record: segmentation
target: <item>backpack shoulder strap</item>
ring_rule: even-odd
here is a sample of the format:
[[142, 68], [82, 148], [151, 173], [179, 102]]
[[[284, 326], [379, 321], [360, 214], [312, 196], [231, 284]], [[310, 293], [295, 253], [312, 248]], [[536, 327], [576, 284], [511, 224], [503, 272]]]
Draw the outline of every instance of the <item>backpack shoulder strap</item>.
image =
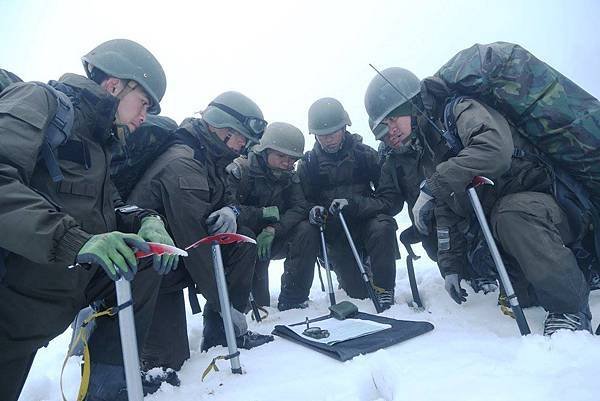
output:
[[445, 128], [442, 135], [452, 155], [456, 156], [464, 147], [460, 139], [457, 128], [456, 117], [454, 112], [455, 106], [466, 98], [465, 96], [453, 96], [446, 104], [444, 108], [442, 119]]

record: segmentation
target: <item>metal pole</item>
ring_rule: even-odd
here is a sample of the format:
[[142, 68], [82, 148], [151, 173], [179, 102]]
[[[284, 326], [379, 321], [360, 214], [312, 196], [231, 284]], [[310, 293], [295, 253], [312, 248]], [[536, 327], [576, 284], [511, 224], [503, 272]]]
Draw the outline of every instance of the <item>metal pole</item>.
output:
[[[118, 312], [119, 326], [127, 390], [128, 397], [129, 401], [143, 401], [143, 392], [141, 378], [141, 372], [139, 362], [138, 348], [133, 311], [133, 305], [129, 304]], [[115, 282], [116, 288], [117, 305], [123, 305], [132, 301], [131, 287], [130, 282], [123, 278], [121, 278]]]
[[355, 245], [348, 228], [342, 213], [340, 209], [339, 214], [338, 215], [354, 256], [361, 274], [363, 278], [368, 293], [376, 309], [377, 313], [381, 313], [383, 310], [374, 292], [374, 290], [370, 282], [367, 274], [362, 263], [362, 261], [356, 249]]
[[400, 240], [405, 247], [408, 253], [407, 260], [407, 270], [411, 292], [413, 297], [413, 301], [417, 306], [418, 308], [423, 309], [423, 304], [421, 300], [419, 292], [415, 274], [413, 261], [417, 260], [421, 257], [415, 254], [412, 248], [411, 243], [417, 243], [411, 241], [410, 234], [413, 234], [415, 230], [413, 225], [410, 228], [403, 231], [400, 235]]
[[335, 296], [333, 286], [331, 272], [327, 252], [325, 239], [323, 226], [321, 225], [319, 226], [321, 241], [322, 249], [325, 267], [327, 279], [328, 289], [328, 293], [330, 301], [331, 306], [336, 304]]
[[251, 291], [249, 295], [249, 300], [253, 315], [255, 319], [258, 323], [262, 322], [262, 318], [261, 318], [259, 310], [255, 300]]
[[478, 220], [494, 261], [501, 281], [506, 293], [510, 305], [515, 317], [521, 335], [526, 335], [531, 333], [530, 329], [524, 314], [516, 296], [505, 267], [488, 224], [478, 196], [473, 186], [468, 186], [467, 191], [468, 195]]
[[235, 355], [230, 360], [232, 373], [237, 374], [241, 374], [242, 373], [237, 346], [231, 313], [231, 305], [229, 299], [226, 281], [223, 266], [222, 257], [219, 244], [217, 241], [213, 241], [211, 245], [215, 277], [218, 291], [221, 313], [223, 320], [225, 332], [229, 355]]

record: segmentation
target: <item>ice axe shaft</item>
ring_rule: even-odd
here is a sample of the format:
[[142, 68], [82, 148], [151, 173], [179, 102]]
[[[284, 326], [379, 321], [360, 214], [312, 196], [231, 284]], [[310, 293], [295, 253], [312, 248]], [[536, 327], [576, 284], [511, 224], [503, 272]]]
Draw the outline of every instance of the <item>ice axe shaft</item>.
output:
[[133, 311], [131, 287], [130, 282], [123, 278], [116, 281], [116, 291], [117, 303], [121, 308], [118, 313], [119, 326], [127, 391], [129, 401], [143, 401], [143, 393], [140, 370], [137, 339]]
[[416, 279], [414, 268], [414, 260], [418, 260], [421, 256], [416, 255], [413, 250], [411, 244], [420, 241], [420, 240], [413, 225], [411, 227], [403, 231], [400, 235], [400, 240], [405, 247], [408, 253], [407, 260], [407, 270], [411, 291], [413, 298], [414, 303], [420, 308], [423, 308], [423, 304], [421, 300]]
[[335, 296], [333, 287], [331, 271], [329, 263], [326, 245], [323, 225], [319, 226], [320, 233], [322, 250], [326, 273], [329, 299], [332, 306], [336, 304]]
[[374, 304], [377, 313], [381, 313], [383, 310], [374, 291], [373, 287], [370, 282], [354, 243], [341, 210], [337, 213], [348, 241], [364, 282], [369, 296]]
[[530, 329], [524, 314], [516, 296], [508, 275], [506, 268], [503, 262], [496, 244], [488, 224], [481, 204], [475, 188], [481, 185], [493, 185], [492, 181], [485, 177], [480, 176], [476, 176], [471, 184], [467, 187], [467, 192], [477, 218], [497, 269], [501, 282], [505, 290], [507, 298], [515, 317], [521, 335], [526, 335], [531, 333]]

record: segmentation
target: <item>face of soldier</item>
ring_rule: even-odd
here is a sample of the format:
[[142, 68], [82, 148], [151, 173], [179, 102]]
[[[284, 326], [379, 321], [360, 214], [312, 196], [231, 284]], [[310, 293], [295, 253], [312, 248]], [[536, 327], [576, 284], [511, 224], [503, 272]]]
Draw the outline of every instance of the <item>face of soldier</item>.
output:
[[325, 152], [330, 153], [336, 153], [341, 147], [344, 135], [345, 129], [341, 129], [333, 133], [326, 135], [317, 135], [316, 138], [318, 142]]
[[102, 83], [102, 87], [112, 95], [120, 99], [115, 118], [117, 124], [127, 126], [130, 132], [134, 131], [146, 120], [148, 109], [151, 103], [149, 97], [144, 90], [142, 86], [138, 85], [132, 89], [127, 86], [127, 82], [114, 77], [110, 77]]
[[246, 137], [245, 137], [233, 129], [228, 127], [223, 128], [213, 128], [214, 133], [225, 143], [227, 147], [237, 154], [241, 154], [244, 149], [246, 145], [247, 141]]
[[298, 159], [298, 158], [291, 156], [285, 154], [276, 150], [268, 149], [267, 152], [267, 163], [270, 168], [276, 170], [282, 170], [289, 171], [293, 170], [294, 166]]
[[118, 106], [116, 119], [119, 124], [127, 125], [130, 132], [134, 131], [146, 120], [148, 109], [151, 103], [148, 97], [142, 87], [138, 85], [135, 89], [127, 93], [120, 101]]
[[411, 120], [411, 116], [401, 116], [397, 117], [388, 117], [381, 122], [388, 126], [388, 133], [382, 138], [386, 145], [394, 149], [398, 149], [409, 141], [412, 129]]

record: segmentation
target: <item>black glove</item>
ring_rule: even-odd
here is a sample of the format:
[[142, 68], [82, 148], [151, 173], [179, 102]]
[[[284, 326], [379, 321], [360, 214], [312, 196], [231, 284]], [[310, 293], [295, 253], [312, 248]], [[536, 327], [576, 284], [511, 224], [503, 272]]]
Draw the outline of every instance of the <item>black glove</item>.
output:
[[309, 215], [309, 223], [315, 225], [322, 225], [325, 223], [326, 213], [325, 208], [322, 206], [315, 206], [310, 210]]
[[460, 279], [458, 274], [449, 274], [444, 277], [445, 283], [445, 288], [448, 293], [453, 300], [458, 304], [460, 304], [466, 301], [467, 294], [466, 290], [460, 287]]
[[329, 213], [333, 215], [338, 215], [345, 207], [349, 205], [349, 201], [347, 199], [341, 198], [339, 199], [334, 199], [331, 204], [329, 208]]

